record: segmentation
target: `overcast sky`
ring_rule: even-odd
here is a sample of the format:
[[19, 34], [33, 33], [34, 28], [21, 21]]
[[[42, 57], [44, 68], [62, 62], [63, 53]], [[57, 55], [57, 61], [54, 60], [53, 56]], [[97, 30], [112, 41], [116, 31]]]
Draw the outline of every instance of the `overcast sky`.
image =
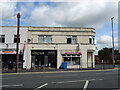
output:
[[0, 18], [2, 21], [1, 27], [2, 26], [16, 26], [16, 16], [19, 11], [21, 15], [21, 26], [52, 26], [57, 27], [55, 26], [64, 27], [92, 27], [96, 29], [96, 45], [98, 49], [98, 50], [102, 48], [107, 47], [111, 48], [112, 47], [111, 22], [111, 17], [115, 16], [114, 17], [114, 30], [115, 44], [115, 48], [117, 48], [118, 36], [118, 4], [119, 0], [67, 0], [43, 0], [28, 0], [27, 2], [19, 0], [19, 2], [14, 0], [10, 0], [8, 3], [9, 0], [5, 0], [4, 2], [0, 2], [0, 13], [2, 14]]

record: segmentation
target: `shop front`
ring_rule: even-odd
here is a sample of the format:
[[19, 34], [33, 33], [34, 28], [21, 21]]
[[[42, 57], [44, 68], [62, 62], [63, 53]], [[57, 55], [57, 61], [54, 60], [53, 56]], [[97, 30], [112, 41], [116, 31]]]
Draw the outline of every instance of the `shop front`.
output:
[[81, 52], [77, 50], [78, 51], [74, 50], [62, 50], [62, 62], [67, 62], [67, 68], [80, 68], [80, 67], [81, 63], [80, 65], [81, 57]]
[[[16, 62], [16, 49], [2, 49], [0, 52], [0, 53], [2, 56], [2, 68], [5, 69], [11, 69], [15, 68]], [[19, 53], [19, 59], [18, 64], [18, 68], [22, 68], [22, 67], [23, 53], [21, 53], [23, 52]]]
[[35, 68], [38, 69], [36, 68], [42, 69], [40, 68], [46, 67], [57, 68], [57, 50], [31, 50], [31, 69]]

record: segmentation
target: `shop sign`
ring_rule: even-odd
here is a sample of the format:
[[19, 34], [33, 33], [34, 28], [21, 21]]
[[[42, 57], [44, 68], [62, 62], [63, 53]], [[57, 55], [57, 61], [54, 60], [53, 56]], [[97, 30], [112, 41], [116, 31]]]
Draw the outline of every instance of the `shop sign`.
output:
[[33, 55], [56, 55], [57, 51], [53, 50], [32, 50], [31, 53]]
[[33, 51], [32, 54], [42, 55], [46, 54], [43, 52]]
[[56, 52], [54, 51], [48, 51], [47, 54], [50, 55], [56, 55]]
[[2, 54], [16, 54], [16, 50], [14, 49], [3, 49], [2, 52]]
[[61, 54], [80, 54], [82, 53], [78, 50], [62, 50]]

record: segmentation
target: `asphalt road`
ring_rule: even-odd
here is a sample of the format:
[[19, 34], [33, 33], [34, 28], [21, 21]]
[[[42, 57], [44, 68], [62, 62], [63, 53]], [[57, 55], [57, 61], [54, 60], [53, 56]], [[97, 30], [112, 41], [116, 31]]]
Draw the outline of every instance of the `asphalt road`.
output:
[[96, 70], [92, 71], [73, 71], [59, 72], [40, 72], [34, 73], [36, 72], [30, 73], [26, 73], [18, 74], [20, 73], [14, 74], [7, 73], [9, 74], [3, 74], [2, 77], [2, 86], [1, 86], [3, 89], [4, 90], [13, 90], [15, 88], [15, 90], [16, 90], [16, 88], [22, 88], [20, 89], [24, 90], [28, 88], [28, 90], [38, 90], [42, 88], [67, 88], [76, 88], [82, 90], [90, 89], [90, 88], [94, 89], [98, 89], [109, 88], [109, 90], [118, 89], [119, 87], [119, 83], [118, 70]]

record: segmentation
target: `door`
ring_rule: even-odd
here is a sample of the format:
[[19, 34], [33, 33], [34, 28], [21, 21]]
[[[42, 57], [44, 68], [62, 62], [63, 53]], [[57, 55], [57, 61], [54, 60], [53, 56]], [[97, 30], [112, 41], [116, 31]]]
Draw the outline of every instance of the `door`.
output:
[[44, 56], [44, 66], [48, 66], [48, 56]]

